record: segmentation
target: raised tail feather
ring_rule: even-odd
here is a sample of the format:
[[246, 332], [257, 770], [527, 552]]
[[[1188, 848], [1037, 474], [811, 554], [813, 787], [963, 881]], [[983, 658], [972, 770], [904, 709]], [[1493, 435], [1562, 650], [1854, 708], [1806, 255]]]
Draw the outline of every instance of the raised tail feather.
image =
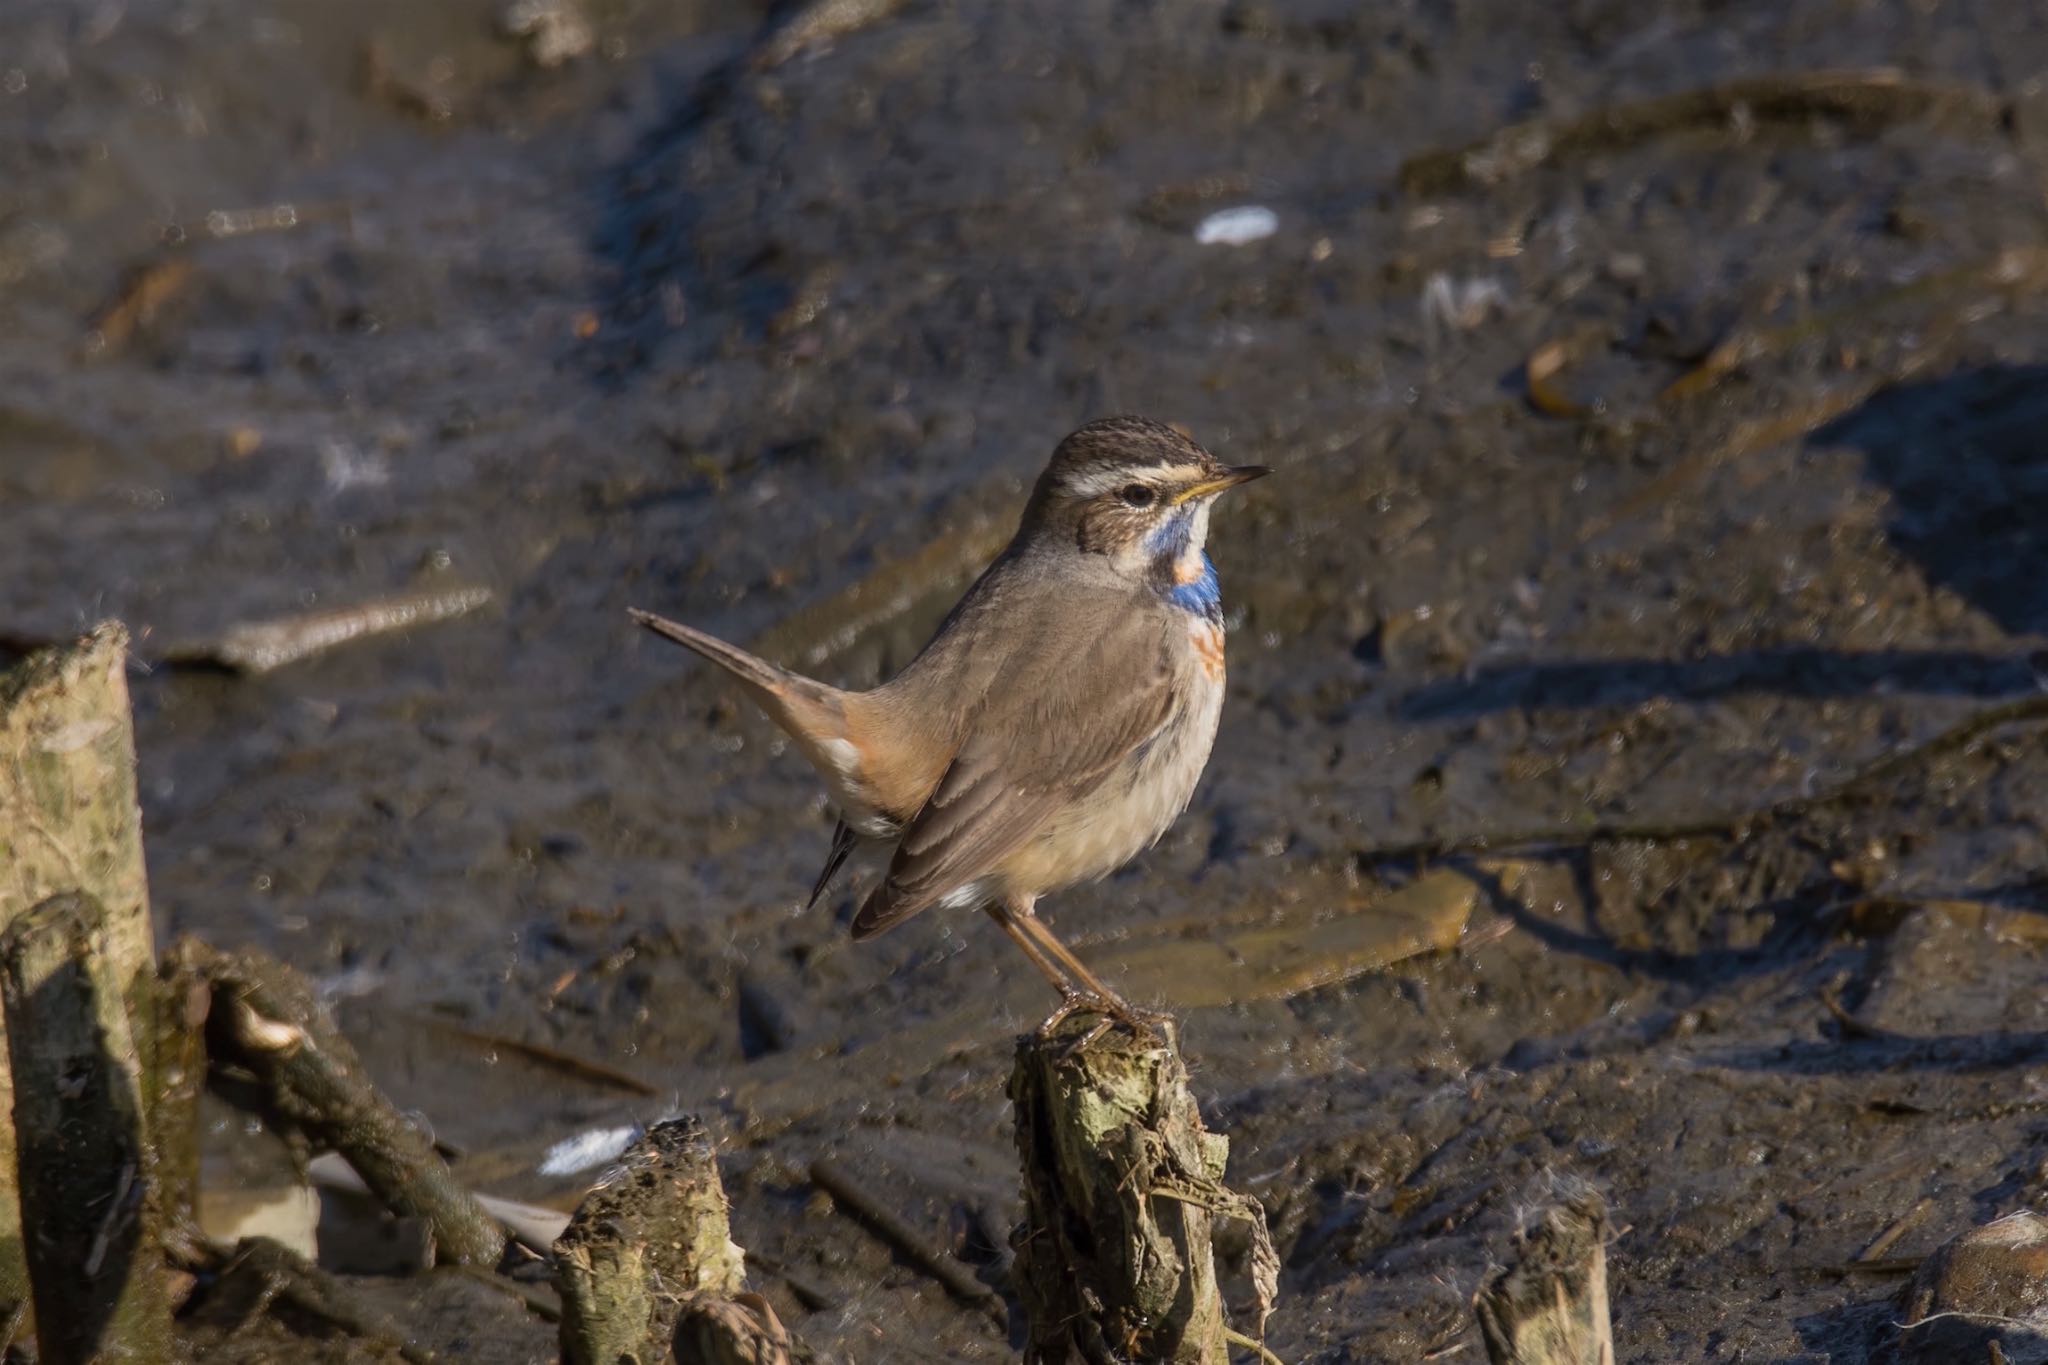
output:
[[[846, 693], [780, 668], [715, 637], [642, 610], [629, 608], [632, 618], [655, 633], [685, 647], [721, 666], [741, 683], [764, 712], [791, 737], [828, 782], [843, 783], [851, 776], [843, 766], [846, 750]], [[836, 826], [828, 859], [811, 890], [810, 905], [815, 905], [855, 844], [855, 832], [842, 818]], [[827, 746], [837, 746], [839, 753], [832, 753]]]
[[644, 610], [629, 607], [629, 615], [637, 622], [660, 636], [682, 645], [718, 664], [752, 687], [772, 693], [785, 689], [790, 683], [809, 682], [718, 638]]
[[844, 694], [836, 689], [775, 666], [723, 640], [643, 610], [628, 608], [632, 618], [655, 633], [684, 646], [722, 667], [742, 684], [765, 713], [796, 740], [813, 763], [824, 767], [823, 746], [845, 738]]

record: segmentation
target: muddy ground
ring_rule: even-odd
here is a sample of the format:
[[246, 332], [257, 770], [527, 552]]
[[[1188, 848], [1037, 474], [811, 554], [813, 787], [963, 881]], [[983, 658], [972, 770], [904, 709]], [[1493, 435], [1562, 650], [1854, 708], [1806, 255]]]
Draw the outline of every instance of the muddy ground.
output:
[[[1183, 1012], [1200, 1098], [1274, 1222], [1287, 1268], [1267, 1344], [1288, 1362], [1478, 1359], [1465, 1305], [1483, 1270], [1559, 1176], [1591, 1180], [1613, 1205], [1616, 1342], [1625, 1361], [1872, 1361], [1887, 1351], [1898, 1276], [1849, 1263], [1916, 1206], [1888, 1264], [2048, 1195], [2047, 732], [2036, 698], [2048, 673], [2048, 388], [2048, 15], [2013, 3], [1405, 3], [912, 0], [829, 42], [765, 40], [756, 4], [591, 2], [594, 51], [547, 71], [494, 31], [493, 4], [27, 0], [0, 13], [0, 631], [26, 642], [117, 615], [152, 649], [232, 623], [427, 586], [486, 585], [489, 610], [252, 678], [164, 668], [136, 676], [145, 816], [161, 932], [268, 947], [326, 982], [376, 1074], [498, 1193], [573, 1202], [580, 1180], [534, 1173], [555, 1139], [682, 1106], [721, 1126], [738, 1237], [822, 1294], [758, 1279], [812, 1347], [853, 1360], [1007, 1359], [1012, 1343], [815, 1194], [806, 1166], [832, 1152], [938, 1241], [990, 1262], [1017, 1209], [1004, 1085], [1010, 1036], [1051, 1002], [985, 921], [932, 915], [856, 950], [843, 931], [856, 888], [801, 911], [830, 827], [811, 774], [700, 665], [628, 626], [628, 604], [662, 610], [843, 683], [899, 666], [996, 544], [1051, 444], [1086, 418], [1128, 409], [1183, 421], [1224, 458], [1281, 470], [1222, 511], [1214, 546], [1230, 609], [1231, 692], [1211, 769], [1187, 818], [1133, 869], [1048, 907], [1112, 980], [1124, 947], [1365, 900], [1447, 862], [1488, 889], [1460, 949], [1288, 999]], [[451, 1359], [550, 1359], [552, 1329], [471, 1280], [370, 1283]], [[537, 1042], [641, 1077], [649, 1098], [476, 1039]], [[1242, 246], [1197, 243], [1208, 213], [1264, 204], [1278, 231]], [[1548, 134], [1416, 162], [1534, 119]], [[1921, 747], [1997, 706], [2006, 721]]]

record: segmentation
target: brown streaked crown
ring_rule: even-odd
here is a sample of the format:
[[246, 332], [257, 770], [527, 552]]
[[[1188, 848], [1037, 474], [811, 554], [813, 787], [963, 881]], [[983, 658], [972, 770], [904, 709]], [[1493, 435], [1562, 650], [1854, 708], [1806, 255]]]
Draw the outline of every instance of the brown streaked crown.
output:
[[1177, 428], [1142, 416], [1120, 416], [1090, 422], [1061, 441], [1034, 490], [1024, 518], [1024, 526], [1053, 530], [1089, 553], [1113, 553], [1136, 542], [1170, 510], [1174, 491], [1223, 471], [1226, 467]]
[[1046, 495], [1086, 498], [1116, 489], [1116, 478], [1179, 469], [1221, 469], [1219, 461], [1181, 431], [1165, 423], [1138, 416], [1114, 416], [1085, 424], [1060, 442], [1038, 483], [1033, 500]]

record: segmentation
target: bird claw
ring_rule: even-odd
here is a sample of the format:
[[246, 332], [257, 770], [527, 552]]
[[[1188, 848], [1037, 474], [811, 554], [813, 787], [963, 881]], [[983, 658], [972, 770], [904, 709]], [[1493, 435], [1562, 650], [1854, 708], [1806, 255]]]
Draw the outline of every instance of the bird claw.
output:
[[1062, 1003], [1037, 1027], [1036, 1037], [1048, 1039], [1069, 1018], [1081, 1011], [1093, 1011], [1100, 1015], [1094, 1026], [1068, 1046], [1067, 1055], [1071, 1056], [1085, 1050], [1118, 1024], [1128, 1028], [1136, 1040], [1164, 1044], [1171, 1042], [1166, 1027], [1172, 1017], [1168, 1014], [1140, 1009], [1115, 996], [1103, 997], [1077, 989], [1063, 991]]
[[1074, 1013], [1093, 1004], [1094, 998], [1082, 992], [1063, 989], [1061, 1003], [1038, 1025], [1034, 1035], [1041, 1039], [1047, 1039]]
[[1135, 1039], [1168, 1047], [1172, 1046], [1172, 1036], [1168, 1029], [1173, 1017], [1167, 1012], [1144, 1010], [1117, 999], [1113, 1003], [1110, 1013], [1112, 1019], [1130, 1029]]

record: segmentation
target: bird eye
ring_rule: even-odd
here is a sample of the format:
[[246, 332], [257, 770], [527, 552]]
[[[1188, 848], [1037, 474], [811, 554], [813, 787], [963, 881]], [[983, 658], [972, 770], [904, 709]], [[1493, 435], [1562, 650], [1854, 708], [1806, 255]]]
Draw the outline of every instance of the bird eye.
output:
[[1157, 495], [1154, 489], [1144, 484], [1132, 483], [1120, 490], [1119, 497], [1128, 507], [1141, 508], [1149, 506], [1154, 502]]

